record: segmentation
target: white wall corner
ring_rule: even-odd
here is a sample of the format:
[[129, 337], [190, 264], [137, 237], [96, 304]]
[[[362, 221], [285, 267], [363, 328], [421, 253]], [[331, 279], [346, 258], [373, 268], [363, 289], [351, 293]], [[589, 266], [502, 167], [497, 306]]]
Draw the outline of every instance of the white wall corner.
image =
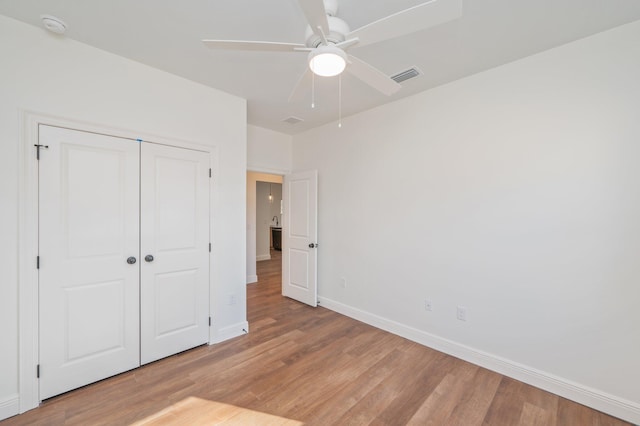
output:
[[530, 367], [438, 336], [385, 318], [324, 297], [318, 297], [319, 305], [328, 309], [423, 345], [506, 376], [520, 381], [568, 399], [630, 422], [640, 425], [640, 405], [636, 403], [597, 390]]
[[247, 277], [247, 284], [250, 284], [258, 282], [258, 276], [256, 275], [250, 275], [248, 276]]
[[0, 420], [2, 420], [13, 416], [19, 414], [19, 397], [16, 393], [16, 395], [12, 395], [0, 401]]
[[256, 261], [261, 261], [270, 260], [271, 258], [270, 254], [265, 254], [267, 255], [260, 255], [256, 256]]
[[248, 321], [243, 321], [214, 331], [211, 337], [210, 344], [211, 345], [218, 343], [240, 336], [247, 334], [249, 331], [249, 325]]

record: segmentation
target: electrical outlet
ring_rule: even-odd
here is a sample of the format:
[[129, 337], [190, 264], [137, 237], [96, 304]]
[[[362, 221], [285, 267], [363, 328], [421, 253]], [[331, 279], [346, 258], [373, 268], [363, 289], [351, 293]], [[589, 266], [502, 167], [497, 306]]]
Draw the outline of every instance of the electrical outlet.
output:
[[458, 306], [457, 309], [457, 319], [461, 321], [466, 321], [467, 319], [467, 308], [462, 306]]
[[229, 295], [228, 298], [228, 305], [235, 305], [236, 303], [236, 296], [234, 295]]
[[432, 301], [429, 299], [425, 299], [425, 310], [428, 311], [432, 311]]
[[340, 280], [340, 287], [342, 288], [346, 288], [346, 278], [342, 277]]

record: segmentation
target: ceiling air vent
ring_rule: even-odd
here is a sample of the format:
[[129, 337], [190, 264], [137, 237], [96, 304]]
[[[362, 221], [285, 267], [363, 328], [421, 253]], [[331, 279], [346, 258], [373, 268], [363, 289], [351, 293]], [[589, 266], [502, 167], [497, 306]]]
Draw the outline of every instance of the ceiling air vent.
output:
[[282, 121], [292, 125], [296, 124], [300, 122], [304, 121], [304, 120], [294, 116], [291, 116], [283, 120]]
[[417, 67], [413, 67], [409, 69], [408, 69], [396, 74], [396, 75], [391, 76], [391, 79], [399, 83], [403, 82], [410, 79], [414, 78], [422, 74], [422, 73]]

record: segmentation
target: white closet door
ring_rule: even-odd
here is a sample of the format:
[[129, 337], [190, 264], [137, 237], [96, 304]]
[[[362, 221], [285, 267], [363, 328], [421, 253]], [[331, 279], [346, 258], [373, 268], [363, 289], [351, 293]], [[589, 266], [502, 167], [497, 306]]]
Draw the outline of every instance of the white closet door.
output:
[[141, 354], [141, 362], [144, 364], [208, 342], [209, 307], [209, 157], [207, 153], [155, 144], [143, 143], [141, 147]]
[[128, 263], [127, 258], [137, 258], [139, 249], [139, 145], [129, 140], [41, 125], [39, 135], [40, 144], [49, 146], [40, 152], [39, 171], [39, 208], [40, 268], [39, 272], [40, 328], [40, 398], [44, 399], [139, 366], [139, 262]]

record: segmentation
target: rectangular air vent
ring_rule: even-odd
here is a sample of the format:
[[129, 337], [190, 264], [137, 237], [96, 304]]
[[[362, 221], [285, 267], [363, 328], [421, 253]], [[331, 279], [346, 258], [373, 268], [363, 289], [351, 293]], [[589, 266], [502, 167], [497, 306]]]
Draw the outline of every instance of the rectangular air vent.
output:
[[297, 117], [291, 116], [283, 120], [282, 121], [290, 124], [293, 125], [298, 123], [304, 121], [304, 120]]
[[414, 78], [422, 74], [422, 73], [417, 67], [413, 67], [411, 68], [403, 71], [392, 76], [391, 75], [391, 79], [392, 79], [398, 83], [399, 83], [403, 82], [412, 78]]

